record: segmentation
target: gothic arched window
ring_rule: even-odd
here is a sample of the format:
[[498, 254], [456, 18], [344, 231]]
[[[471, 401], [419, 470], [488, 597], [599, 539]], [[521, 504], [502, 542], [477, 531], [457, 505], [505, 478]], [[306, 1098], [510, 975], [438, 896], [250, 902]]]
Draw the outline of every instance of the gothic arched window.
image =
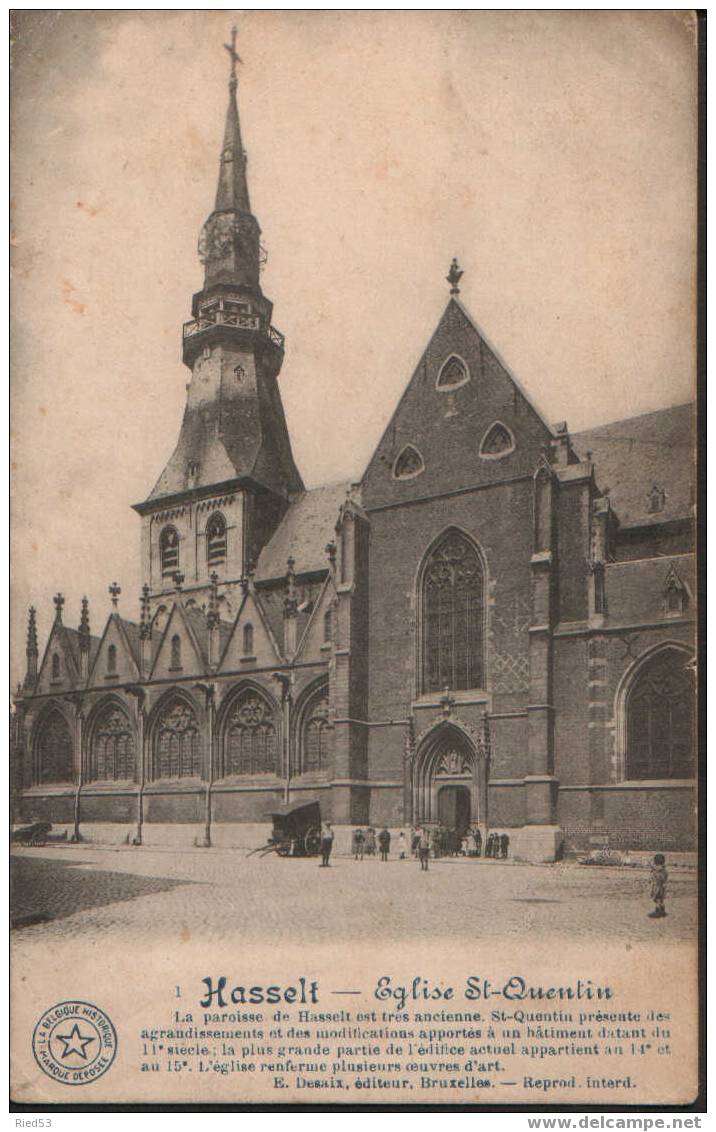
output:
[[694, 770], [694, 709], [695, 705], [693, 673], [688, 669], [688, 655], [678, 648], [668, 648], [660, 651], [641, 667], [628, 693], [626, 704], [626, 779], [665, 779], [690, 777]]
[[457, 355], [453, 354], [448, 357], [441, 367], [436, 382], [436, 388], [440, 391], [447, 391], [455, 389], [464, 384], [469, 380], [470, 375], [469, 370], [464, 360]]
[[409, 479], [414, 478], [423, 472], [425, 468], [423, 459], [419, 451], [413, 445], [408, 444], [400, 452], [395, 461], [393, 468], [393, 476], [397, 479]]
[[201, 760], [199, 728], [195, 713], [191, 706], [182, 699], [177, 697], [170, 700], [163, 709], [154, 729], [154, 777], [158, 779], [197, 777], [201, 775]]
[[277, 774], [278, 736], [273, 712], [268, 702], [253, 689], [247, 689], [237, 698], [230, 711], [226, 722], [224, 736], [224, 776], [267, 774]]
[[109, 703], [101, 712], [92, 733], [89, 756], [89, 780], [125, 780], [133, 778], [135, 765], [135, 745], [130, 723], [127, 716], [116, 703]]
[[330, 643], [332, 639], [332, 611], [330, 608], [324, 613], [323, 622], [323, 637], [324, 643]]
[[215, 512], [210, 517], [206, 526], [206, 541], [207, 561], [209, 566], [213, 567], [224, 562], [226, 558], [227, 542], [226, 521], [221, 513]]
[[72, 782], [74, 777], [73, 756], [73, 741], [70, 728], [65, 718], [59, 710], [53, 709], [44, 718], [40, 725], [35, 748], [35, 780], [37, 784]]
[[58, 653], [53, 653], [51, 660], [51, 678], [57, 681], [60, 677], [60, 657]]
[[514, 450], [515, 446], [514, 438], [509, 428], [498, 421], [489, 428], [483, 437], [480, 447], [480, 456], [484, 458], [495, 458], [507, 455]]
[[330, 766], [331, 742], [333, 733], [329, 719], [328, 687], [324, 685], [312, 695], [305, 709], [302, 717], [300, 751], [300, 760], [301, 772], [318, 771]]
[[181, 639], [179, 635], [175, 633], [171, 640], [171, 659], [170, 668], [173, 670], [182, 668]]
[[471, 542], [458, 532], [450, 532], [432, 551], [425, 565], [422, 580], [422, 611], [423, 643], [422, 688], [424, 692], [442, 691], [446, 687], [456, 690], [484, 687], [484, 574], [480, 557]]
[[176, 529], [172, 526], [166, 526], [161, 531], [159, 544], [160, 550], [161, 571], [163, 576], [171, 576], [179, 569], [179, 537]]
[[117, 670], [117, 652], [115, 644], [109, 644], [107, 652], [107, 674], [115, 674]]
[[243, 629], [243, 656], [253, 656], [254, 636], [253, 626], [248, 622]]

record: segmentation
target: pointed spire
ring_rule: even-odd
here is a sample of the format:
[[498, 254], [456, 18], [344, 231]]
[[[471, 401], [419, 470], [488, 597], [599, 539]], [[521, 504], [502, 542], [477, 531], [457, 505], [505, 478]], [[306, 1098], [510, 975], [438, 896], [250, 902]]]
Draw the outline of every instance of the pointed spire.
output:
[[78, 632], [79, 640], [79, 646], [81, 651], [89, 651], [90, 641], [89, 603], [85, 595], [81, 602], [81, 614]]
[[242, 62], [236, 50], [236, 40], [237, 30], [234, 26], [231, 33], [231, 44], [224, 45], [231, 58], [231, 69], [229, 83], [229, 101], [226, 118], [215, 207], [215, 211], [234, 210], [251, 214], [246, 174], [246, 154], [242, 145], [237, 99], [237, 87], [236, 62]]
[[26, 648], [26, 654], [28, 658], [33, 656], [36, 658], [38, 654], [38, 642], [37, 635], [36, 612], [35, 607], [31, 606], [28, 613], [27, 643]]

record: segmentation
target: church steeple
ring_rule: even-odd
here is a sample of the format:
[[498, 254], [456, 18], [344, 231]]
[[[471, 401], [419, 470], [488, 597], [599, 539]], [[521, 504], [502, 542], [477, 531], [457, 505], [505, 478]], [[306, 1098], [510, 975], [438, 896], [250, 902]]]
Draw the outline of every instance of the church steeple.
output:
[[[231, 60], [229, 96], [214, 208], [203, 227], [199, 242], [199, 256], [204, 268], [204, 286], [192, 299], [192, 317], [183, 327], [183, 361], [192, 373], [178, 445], [147, 500], [135, 508], [147, 518], [168, 506], [199, 507], [190, 525], [197, 532], [211, 509], [210, 496], [232, 499], [230, 506], [241, 511], [241, 522], [233, 528], [226, 518], [226, 563], [219, 579], [239, 579], [279, 521], [291, 495], [305, 490], [294, 462], [277, 380], [284, 356], [284, 337], [271, 324], [272, 304], [260, 287], [261, 246], [259, 224], [251, 211], [238, 109], [236, 66], [239, 61], [234, 28], [228, 50]], [[177, 556], [189, 588], [192, 581], [209, 586], [208, 535], [183, 535], [178, 519], [170, 533], [173, 550], [160, 570], [162, 555], [153, 523], [145, 536], [145, 571], [152, 593], [165, 589]], [[195, 539], [191, 556], [184, 542]]]

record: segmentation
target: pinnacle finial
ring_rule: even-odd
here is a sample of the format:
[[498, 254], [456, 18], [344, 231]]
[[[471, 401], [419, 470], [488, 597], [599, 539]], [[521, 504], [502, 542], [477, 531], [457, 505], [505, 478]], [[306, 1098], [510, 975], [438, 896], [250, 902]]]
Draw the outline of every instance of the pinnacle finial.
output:
[[36, 611], [34, 606], [30, 606], [28, 614], [27, 645], [26, 651], [28, 656], [32, 655], [37, 656], [38, 650], [37, 630], [36, 619]]
[[89, 647], [90, 634], [89, 605], [88, 599], [85, 595], [81, 601], [81, 613], [78, 633], [79, 633], [80, 648], [84, 650]]
[[55, 620], [61, 622], [62, 620], [62, 612], [65, 601], [64, 595], [62, 593], [58, 592], [53, 599], [53, 602], [55, 606]]
[[151, 630], [150, 607], [150, 599], [149, 601], [150, 589], [146, 582], [142, 587], [140, 601], [140, 639], [146, 639], [150, 636]]
[[237, 85], [236, 64], [242, 61], [236, 50], [237, 29], [235, 25], [231, 29], [231, 44], [223, 44], [229, 54], [231, 62], [231, 68], [229, 84], [231, 91], [235, 90]]
[[450, 285], [450, 294], [455, 295], [459, 294], [459, 283], [464, 273], [460, 268], [456, 256], [452, 260], [446, 280]]

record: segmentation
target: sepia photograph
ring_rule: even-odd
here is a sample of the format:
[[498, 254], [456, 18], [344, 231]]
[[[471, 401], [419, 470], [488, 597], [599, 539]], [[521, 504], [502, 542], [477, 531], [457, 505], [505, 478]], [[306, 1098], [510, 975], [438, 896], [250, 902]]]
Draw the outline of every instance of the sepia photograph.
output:
[[11, 13], [11, 134], [11, 1101], [19, 1108], [45, 1104], [599, 1106], [694, 1106], [699, 1095], [698, 842], [699, 837], [696, 278], [699, 29], [694, 11], [16, 10]]

